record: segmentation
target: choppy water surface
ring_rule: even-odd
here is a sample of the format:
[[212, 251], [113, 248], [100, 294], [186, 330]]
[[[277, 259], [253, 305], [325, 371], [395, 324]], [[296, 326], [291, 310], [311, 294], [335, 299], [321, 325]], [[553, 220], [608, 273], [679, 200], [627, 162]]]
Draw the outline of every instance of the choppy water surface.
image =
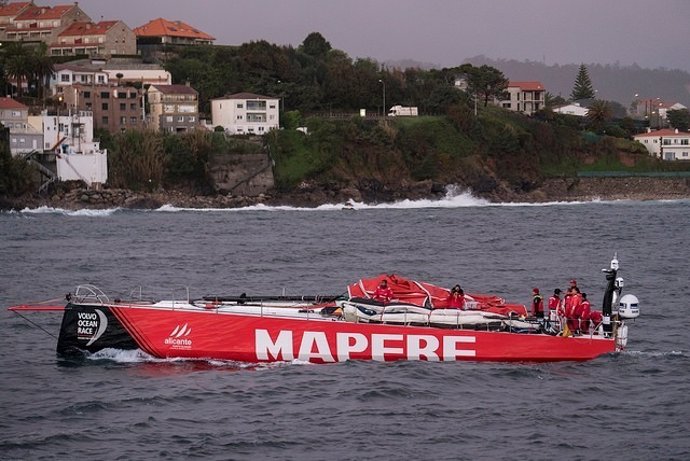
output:
[[[630, 202], [495, 206], [463, 196], [436, 202], [414, 202], [344, 211], [338, 205], [313, 210], [256, 208], [240, 210], [183, 210], [167, 207], [154, 211], [69, 212], [45, 209], [0, 214], [0, 408], [0, 459], [371, 459], [690, 459], [689, 348], [690, 202]], [[58, 359], [54, 352], [60, 314], [26, 314], [47, 332], [4, 310], [9, 305], [60, 297], [80, 283], [94, 283], [109, 293], [124, 294], [141, 285], [166, 297], [190, 289], [193, 294], [335, 294], [344, 292], [346, 284], [361, 277], [394, 272], [448, 286], [458, 282], [468, 291], [493, 292], [525, 304], [534, 285], [547, 292], [575, 277], [597, 307], [605, 284], [601, 271], [617, 250], [627, 291], [640, 297], [643, 316], [631, 327], [629, 351], [586, 363], [524, 364], [450, 363], [347, 363], [331, 365], [282, 364], [263, 366], [234, 363], [153, 360], [135, 352], [105, 351], [79, 364]]]

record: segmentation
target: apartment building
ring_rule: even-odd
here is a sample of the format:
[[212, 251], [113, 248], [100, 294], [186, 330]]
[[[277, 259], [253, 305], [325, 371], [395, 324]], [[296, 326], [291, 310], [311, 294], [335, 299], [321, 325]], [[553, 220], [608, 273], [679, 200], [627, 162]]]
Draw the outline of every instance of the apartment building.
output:
[[172, 21], [162, 18], [157, 18], [141, 26], [134, 29], [138, 43], [150, 45], [157, 44], [194, 45], [207, 44], [211, 44], [215, 41], [214, 37], [187, 24], [181, 21]]
[[101, 21], [97, 23], [87, 22], [74, 22], [58, 34], [57, 41], [49, 45], [49, 54], [53, 56], [93, 55], [106, 57], [114, 55], [136, 55], [136, 37], [133, 31], [121, 20], [112, 20], [110, 21]]
[[189, 131], [198, 126], [199, 121], [198, 106], [198, 92], [194, 89], [187, 85], [152, 85], [147, 89], [149, 112], [148, 118], [149, 126], [155, 129], [168, 132], [182, 132]]
[[64, 103], [67, 110], [75, 112], [85, 111], [93, 114], [94, 127], [98, 129], [104, 129], [111, 133], [115, 133], [132, 129], [143, 129], [145, 125], [144, 119], [143, 90], [130, 86], [118, 86], [103, 84], [76, 84], [68, 88], [65, 88], [63, 93]]
[[222, 126], [230, 134], [254, 134], [261, 135], [279, 127], [279, 99], [245, 92], [225, 96], [211, 100], [212, 120], [212, 126]]

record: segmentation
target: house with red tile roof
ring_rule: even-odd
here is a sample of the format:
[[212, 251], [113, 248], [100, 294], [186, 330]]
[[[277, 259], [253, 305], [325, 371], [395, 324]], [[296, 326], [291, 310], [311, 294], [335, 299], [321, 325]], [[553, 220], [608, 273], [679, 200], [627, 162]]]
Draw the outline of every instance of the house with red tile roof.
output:
[[187, 45], [212, 44], [215, 39], [214, 37], [187, 24], [181, 21], [172, 21], [162, 18], [157, 18], [141, 26], [134, 29], [139, 44], [183, 44]]
[[177, 84], [167, 85], [153, 84], [147, 90], [149, 109], [149, 126], [159, 130], [173, 133], [191, 131], [199, 124], [198, 103], [198, 92], [190, 86]]
[[655, 157], [665, 160], [690, 160], [690, 132], [677, 130], [679, 129], [669, 129], [649, 130], [645, 133], [634, 135], [633, 139], [645, 146], [649, 153]]
[[545, 107], [545, 101], [546, 89], [542, 83], [538, 81], [510, 81], [507, 90], [506, 88], [507, 99], [496, 100], [495, 103], [500, 107], [513, 111], [521, 112], [527, 115], [531, 115]]
[[75, 22], [69, 25], [66, 29], [59, 33], [56, 42], [49, 45], [49, 54], [53, 56], [94, 55], [107, 57], [114, 55], [136, 55], [136, 37], [133, 31], [121, 20], [109, 20], [96, 23], [88, 22]]
[[32, 3], [13, 18], [11, 22], [5, 29], [3, 39], [9, 41], [40, 42], [50, 44], [56, 41], [59, 34], [74, 22], [85, 21], [91, 22], [90, 17], [83, 12], [77, 3], [65, 5], [57, 5], [52, 7], [44, 6], [37, 6]]
[[5, 29], [13, 24], [15, 18], [27, 9], [33, 6], [32, 2], [12, 2], [0, 6], [0, 39], [5, 39]]
[[28, 107], [21, 103], [9, 97], [0, 97], [0, 123], [10, 131], [10, 150], [13, 155], [30, 152], [42, 149], [43, 139], [43, 133], [36, 130], [28, 123]]

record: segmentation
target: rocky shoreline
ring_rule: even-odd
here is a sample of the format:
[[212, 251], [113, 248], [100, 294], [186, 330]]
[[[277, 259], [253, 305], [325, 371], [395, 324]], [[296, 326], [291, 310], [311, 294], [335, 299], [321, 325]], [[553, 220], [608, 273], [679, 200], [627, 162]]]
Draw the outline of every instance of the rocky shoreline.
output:
[[[182, 208], [238, 208], [261, 204], [271, 206], [282, 205], [302, 207], [314, 207], [328, 203], [337, 204], [353, 200], [357, 202], [374, 203], [393, 202], [402, 200], [441, 199], [446, 195], [446, 187], [424, 181], [412, 184], [405, 184], [394, 190], [383, 188], [379, 190], [370, 190], [366, 188], [348, 187], [341, 188], [336, 185], [326, 187], [305, 183], [297, 191], [287, 194], [260, 194], [256, 196], [212, 195], [196, 195], [180, 191], [135, 192], [121, 189], [88, 190], [81, 188], [71, 189], [48, 196], [32, 195], [12, 199], [0, 198], [0, 209], [11, 210], [33, 209], [45, 206], [70, 210], [122, 208], [129, 209], [156, 209], [166, 205]], [[525, 202], [534, 203], [603, 200], [658, 200], [690, 198], [690, 178], [617, 177], [613, 178], [554, 178], [546, 180], [537, 188], [528, 192], [516, 192], [500, 185], [488, 193], [471, 192], [473, 196], [493, 202]]]

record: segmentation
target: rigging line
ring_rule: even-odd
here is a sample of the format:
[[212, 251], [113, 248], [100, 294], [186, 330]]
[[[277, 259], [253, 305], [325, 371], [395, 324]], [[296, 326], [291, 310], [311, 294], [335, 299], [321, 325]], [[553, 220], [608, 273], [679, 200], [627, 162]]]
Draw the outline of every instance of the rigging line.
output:
[[13, 311], [14, 313], [22, 318], [28, 322], [41, 330], [50, 336], [56, 339], [57, 341], [58, 337], [57, 336], [50, 332], [40, 325], [17, 312], [18, 311]]

